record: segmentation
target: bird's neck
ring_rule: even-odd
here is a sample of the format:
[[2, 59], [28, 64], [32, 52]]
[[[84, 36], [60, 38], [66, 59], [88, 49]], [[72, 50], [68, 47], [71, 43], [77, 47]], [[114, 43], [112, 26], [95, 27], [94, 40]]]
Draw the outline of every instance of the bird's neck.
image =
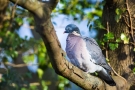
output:
[[80, 34], [74, 31], [73, 30], [72, 34], [78, 36], [82, 36]]

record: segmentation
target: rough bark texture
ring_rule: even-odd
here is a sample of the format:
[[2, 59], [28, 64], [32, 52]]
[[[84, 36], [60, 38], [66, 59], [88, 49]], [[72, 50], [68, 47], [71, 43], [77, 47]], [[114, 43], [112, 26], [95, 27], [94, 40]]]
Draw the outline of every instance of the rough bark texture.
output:
[[[113, 1], [106, 0], [107, 3], [106, 4], [104, 7], [103, 16], [103, 23], [106, 28], [107, 26], [107, 21], [108, 23], [109, 31], [114, 33], [115, 37], [116, 38], [120, 38], [121, 33], [125, 33], [130, 39], [130, 42], [134, 43], [134, 42], [132, 34], [133, 31], [135, 26], [135, 20], [134, 16], [135, 10], [135, 0], [111, 0]], [[135, 60], [135, 53], [133, 51], [134, 46], [131, 44], [127, 44], [125, 45], [121, 43], [118, 48], [114, 51], [109, 50], [108, 56], [112, 67], [116, 70], [117, 73], [121, 75], [127, 80], [128, 84], [128, 89], [126, 90], [135, 90], [135, 74], [134, 76], [132, 69], [133, 71]], [[118, 8], [124, 11], [124, 9], [126, 10], [122, 13], [121, 18], [118, 23], [115, 19], [116, 14], [115, 10]]]
[[1, 31], [3, 19], [4, 19], [5, 12], [8, 4], [8, 0], [0, 0], [0, 31]]

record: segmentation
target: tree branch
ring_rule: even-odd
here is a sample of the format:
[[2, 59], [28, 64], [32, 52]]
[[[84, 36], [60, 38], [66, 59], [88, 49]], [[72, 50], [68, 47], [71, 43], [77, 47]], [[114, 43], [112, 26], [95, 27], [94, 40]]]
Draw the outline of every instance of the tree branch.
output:
[[48, 5], [52, 11], [54, 9], [59, 1], [60, 0], [52, 0], [46, 1], [38, 0], [38, 1], [48, 4]]
[[[44, 4], [45, 3], [40, 2], [36, 0], [8, 0], [14, 3], [18, 2], [17, 3], [17, 5], [19, 5], [33, 13], [37, 15], [43, 15], [42, 8]], [[43, 16], [38, 16], [41, 17]]]

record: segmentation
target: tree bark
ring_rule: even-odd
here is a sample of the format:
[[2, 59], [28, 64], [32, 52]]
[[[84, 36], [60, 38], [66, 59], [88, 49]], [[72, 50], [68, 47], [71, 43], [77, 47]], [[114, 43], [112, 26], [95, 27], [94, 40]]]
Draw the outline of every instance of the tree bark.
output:
[[[135, 43], [134, 41], [134, 37], [132, 32], [133, 32], [135, 25], [135, 20], [134, 16], [135, 10], [135, 1], [133, 0], [111, 0], [113, 1], [106, 0], [106, 3], [104, 7], [103, 14], [103, 23], [106, 28], [109, 27], [109, 31], [114, 33], [115, 39], [120, 38], [121, 33], [123, 33], [127, 36], [129, 37], [129, 41], [133, 43]], [[130, 43], [128, 44], [126, 44], [122, 43], [124, 44], [119, 44], [119, 45], [118, 49], [114, 50], [115, 51], [109, 50], [108, 51], [108, 55], [111, 65], [117, 72], [117, 73], [121, 75], [127, 80], [128, 84], [128, 89], [126, 90], [134, 90], [135, 88], [135, 76], [132, 71], [135, 66], [134, 64], [135, 62], [135, 52], [133, 51], [134, 47], [134, 45]], [[116, 14], [116, 12], [115, 12], [117, 8], [124, 11], [121, 15], [119, 22], [116, 22], [115, 18]], [[108, 21], [108, 25], [107, 27], [107, 23]]]
[[0, 30], [1, 32], [2, 24], [6, 10], [8, 4], [8, 0], [0, 0]]

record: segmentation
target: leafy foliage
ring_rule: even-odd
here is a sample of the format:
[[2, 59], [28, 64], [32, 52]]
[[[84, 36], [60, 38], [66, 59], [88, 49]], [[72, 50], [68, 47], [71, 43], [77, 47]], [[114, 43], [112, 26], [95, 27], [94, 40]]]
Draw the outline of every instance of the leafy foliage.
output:
[[[29, 83], [28, 82], [23, 80], [23, 78], [19, 75], [17, 75], [17, 72], [13, 70], [10, 69], [8, 72], [8, 74], [3, 75], [3, 79], [2, 77], [0, 84], [0, 89], [3, 90], [9, 90], [10, 87], [10, 90], [20, 90], [23, 86], [24, 88], [23, 84], [27, 85], [24, 87], [28, 87]], [[5, 89], [5, 87], [6, 87], [6, 88]]]

